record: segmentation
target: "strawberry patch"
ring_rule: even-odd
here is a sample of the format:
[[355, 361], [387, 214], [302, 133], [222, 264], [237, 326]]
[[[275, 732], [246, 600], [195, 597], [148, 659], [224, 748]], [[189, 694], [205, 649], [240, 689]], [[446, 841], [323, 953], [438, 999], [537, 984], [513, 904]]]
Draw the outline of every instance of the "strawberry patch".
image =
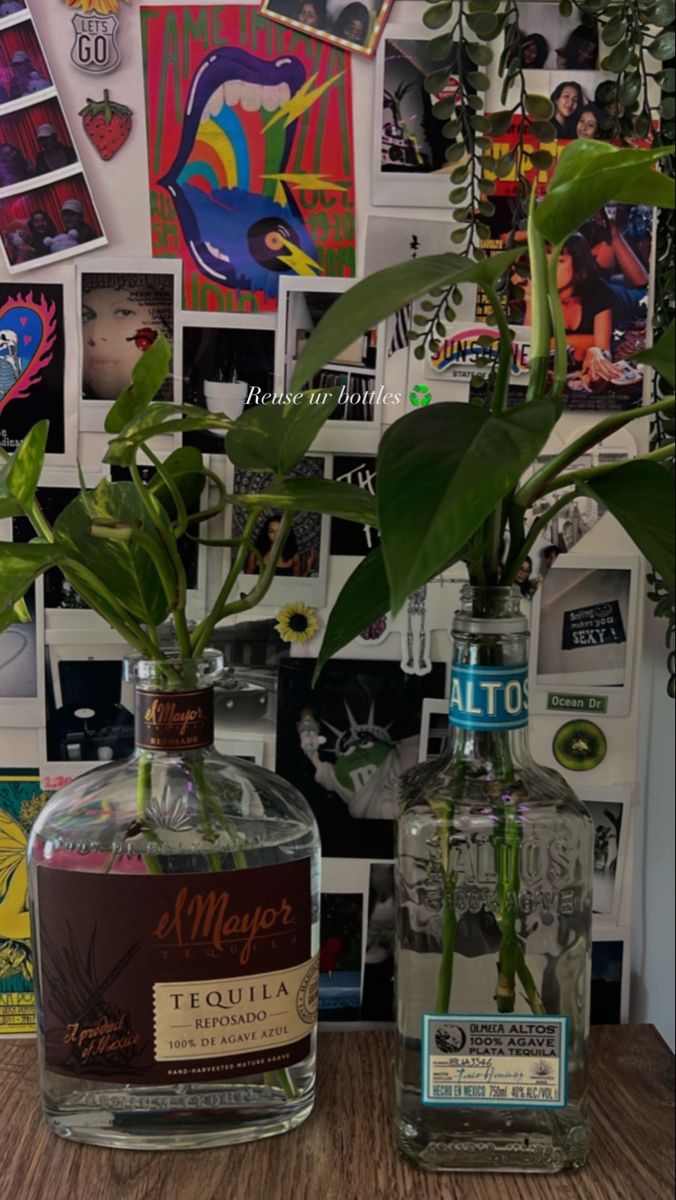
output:
[[102, 159], [109, 162], [129, 138], [132, 127], [133, 114], [131, 109], [110, 99], [109, 90], [104, 90], [102, 101], [95, 101], [88, 98], [87, 104], [80, 112], [85, 132]]

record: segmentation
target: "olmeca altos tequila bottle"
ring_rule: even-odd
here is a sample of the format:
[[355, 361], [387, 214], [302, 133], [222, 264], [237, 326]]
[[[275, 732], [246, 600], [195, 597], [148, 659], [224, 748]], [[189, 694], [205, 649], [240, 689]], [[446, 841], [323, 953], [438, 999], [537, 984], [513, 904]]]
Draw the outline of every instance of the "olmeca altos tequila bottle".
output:
[[582, 1166], [588, 1149], [585, 1056], [589, 1017], [593, 828], [589, 814], [560, 775], [535, 763], [529, 751], [527, 728], [527, 626], [517, 589], [466, 587], [454, 620], [448, 746], [442, 757], [406, 772], [401, 784], [397, 852], [397, 1143], [406, 1157], [428, 1170], [553, 1171]]

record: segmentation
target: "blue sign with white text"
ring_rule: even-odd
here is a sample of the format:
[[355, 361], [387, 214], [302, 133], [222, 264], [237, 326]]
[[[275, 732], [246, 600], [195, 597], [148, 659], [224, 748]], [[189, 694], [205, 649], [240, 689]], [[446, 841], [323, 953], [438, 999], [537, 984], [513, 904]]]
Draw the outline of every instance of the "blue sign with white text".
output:
[[449, 720], [456, 727], [471, 730], [508, 730], [524, 727], [528, 720], [528, 664], [499, 667], [454, 664], [451, 673]]

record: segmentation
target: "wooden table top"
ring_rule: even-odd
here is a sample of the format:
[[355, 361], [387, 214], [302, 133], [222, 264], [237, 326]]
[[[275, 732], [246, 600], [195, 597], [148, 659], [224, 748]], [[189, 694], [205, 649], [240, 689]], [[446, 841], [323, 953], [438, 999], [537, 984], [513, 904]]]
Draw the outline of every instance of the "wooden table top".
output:
[[109, 1150], [69, 1143], [50, 1133], [42, 1122], [38, 1097], [36, 1053], [33, 1041], [0, 1041], [0, 1199], [10, 1200], [551, 1200], [666, 1200], [673, 1196], [673, 1056], [653, 1026], [594, 1026], [591, 1031], [590, 1068], [593, 1147], [587, 1166], [580, 1172], [560, 1176], [463, 1174], [430, 1174], [412, 1169], [399, 1158], [392, 1141], [390, 1126], [392, 1035], [388, 1032], [322, 1033], [319, 1039], [318, 1096], [314, 1112], [303, 1126], [288, 1134], [256, 1143], [205, 1151], [155, 1152]]

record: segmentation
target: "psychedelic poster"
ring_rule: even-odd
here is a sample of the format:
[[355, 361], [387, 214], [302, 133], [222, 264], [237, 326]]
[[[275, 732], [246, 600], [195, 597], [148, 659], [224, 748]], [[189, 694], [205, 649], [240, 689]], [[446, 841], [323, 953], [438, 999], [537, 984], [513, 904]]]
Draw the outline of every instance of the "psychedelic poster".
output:
[[10, 453], [17, 448], [32, 426], [39, 420], [49, 419], [50, 423], [46, 453], [60, 455], [65, 451], [63, 292], [59, 285], [24, 285], [17, 284], [0, 284], [0, 447]]
[[142, 7], [141, 12], [145, 72], [153, 255], [157, 257], [181, 257], [184, 268], [184, 307], [206, 311], [256, 312], [276, 310], [280, 276], [353, 276], [355, 261], [350, 57], [345, 52], [274, 23], [249, 6], [219, 5], [212, 7]]
[[33, 965], [30, 937], [27, 889], [26, 851], [31, 827], [47, 798], [41, 788], [39, 771], [28, 768], [0, 770], [0, 1034], [18, 1035], [35, 1032], [35, 1010], [33, 990]]

